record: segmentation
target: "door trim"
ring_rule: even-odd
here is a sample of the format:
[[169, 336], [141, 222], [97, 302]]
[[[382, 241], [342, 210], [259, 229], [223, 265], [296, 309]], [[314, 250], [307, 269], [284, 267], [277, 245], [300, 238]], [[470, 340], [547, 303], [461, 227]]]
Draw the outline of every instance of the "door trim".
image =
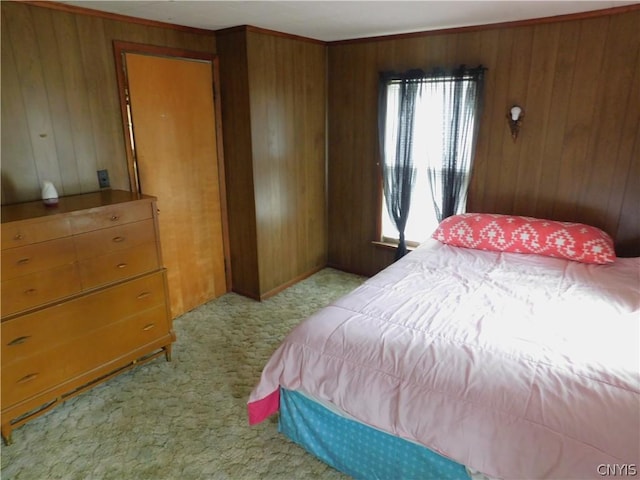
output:
[[221, 212], [226, 291], [231, 291], [232, 280], [231, 273], [228, 215], [227, 208], [226, 182], [224, 161], [219, 72], [219, 61], [217, 55], [205, 52], [199, 52], [181, 49], [114, 40], [113, 45], [119, 94], [121, 117], [128, 166], [130, 190], [136, 193], [140, 193], [140, 186], [137, 173], [135, 152], [132, 144], [134, 136], [132, 127], [130, 123], [127, 97], [128, 87], [124, 55], [129, 53], [172, 58], [203, 61], [211, 63], [213, 83], [212, 87], [214, 103], [216, 146]]

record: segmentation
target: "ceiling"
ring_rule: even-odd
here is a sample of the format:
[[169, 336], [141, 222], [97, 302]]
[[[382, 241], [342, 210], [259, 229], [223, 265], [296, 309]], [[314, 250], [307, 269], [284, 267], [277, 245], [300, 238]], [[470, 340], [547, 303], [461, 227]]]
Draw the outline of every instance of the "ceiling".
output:
[[491, 1], [486, 0], [410, 1], [279, 1], [272, 0], [254, 1], [168, 0], [138, 0], [120, 1], [83, 0], [59, 2], [71, 5], [146, 19], [204, 29], [215, 30], [242, 25], [248, 25], [324, 41], [332, 41], [496, 23], [553, 16], [631, 5], [638, 1], [583, 1], [513, 0]]

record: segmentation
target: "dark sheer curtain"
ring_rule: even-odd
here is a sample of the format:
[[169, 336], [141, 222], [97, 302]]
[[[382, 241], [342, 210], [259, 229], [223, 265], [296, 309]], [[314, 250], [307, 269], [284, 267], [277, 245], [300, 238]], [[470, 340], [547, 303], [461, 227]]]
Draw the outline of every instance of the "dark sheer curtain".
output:
[[462, 213], [466, 205], [467, 193], [472, 163], [474, 156], [482, 104], [483, 83], [485, 68], [481, 66], [474, 68], [461, 66], [453, 71], [438, 70], [428, 73], [426, 85], [430, 90], [430, 94], [442, 97], [444, 108], [443, 116], [442, 159], [430, 159], [428, 174], [435, 211], [438, 221], [458, 213]]
[[[401, 74], [386, 72], [381, 73], [379, 79], [379, 97], [378, 122], [381, 162], [385, 203], [390, 217], [399, 233], [399, 242], [395, 258], [399, 259], [407, 253], [405, 237], [405, 229], [411, 204], [411, 194], [417, 173], [413, 163], [412, 152], [416, 103], [425, 73], [417, 69]], [[399, 100], [397, 106], [397, 122], [392, 126], [387, 124], [388, 96], [388, 89], [392, 85], [399, 87]], [[395, 145], [386, 145], [387, 128], [394, 128]]]

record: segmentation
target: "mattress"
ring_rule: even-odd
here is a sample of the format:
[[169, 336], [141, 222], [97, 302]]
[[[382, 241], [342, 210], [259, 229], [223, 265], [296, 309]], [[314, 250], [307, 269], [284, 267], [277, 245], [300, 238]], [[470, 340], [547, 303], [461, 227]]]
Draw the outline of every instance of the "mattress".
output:
[[279, 410], [279, 387], [308, 392], [365, 424], [419, 444], [450, 459], [495, 478], [600, 478], [601, 465], [640, 465], [640, 259], [620, 259], [609, 265], [592, 265], [543, 256], [481, 251], [450, 246], [430, 240], [344, 297], [308, 318], [291, 332], [271, 357], [249, 399], [249, 422], [256, 423]]

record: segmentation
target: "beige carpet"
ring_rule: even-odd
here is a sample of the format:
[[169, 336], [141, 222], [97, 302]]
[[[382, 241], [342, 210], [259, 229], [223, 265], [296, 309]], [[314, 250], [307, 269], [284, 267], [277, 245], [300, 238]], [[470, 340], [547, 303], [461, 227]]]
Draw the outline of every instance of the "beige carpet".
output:
[[12, 445], [1, 449], [1, 480], [96, 479], [177, 479], [341, 479], [348, 478], [322, 463], [277, 432], [276, 417], [252, 428], [247, 425], [246, 400], [269, 356], [290, 329], [313, 312], [358, 286], [365, 279], [331, 269], [325, 269], [264, 302], [257, 302], [235, 294], [228, 294], [176, 319], [173, 323], [178, 339], [174, 347], [172, 363], [159, 359], [123, 374], [67, 402], [41, 417], [15, 430]]

